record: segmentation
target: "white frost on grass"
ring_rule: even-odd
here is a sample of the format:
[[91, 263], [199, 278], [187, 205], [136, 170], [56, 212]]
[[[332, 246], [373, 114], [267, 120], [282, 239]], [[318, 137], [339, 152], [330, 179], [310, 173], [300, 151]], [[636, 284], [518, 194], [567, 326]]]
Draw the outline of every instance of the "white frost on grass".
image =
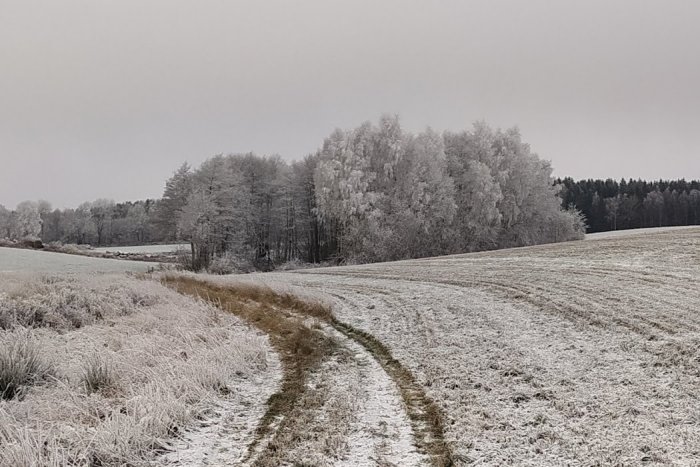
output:
[[[223, 437], [215, 445], [218, 450], [228, 448], [235, 455], [246, 447], [259, 418], [265, 409], [260, 403], [276, 390], [280, 378], [279, 363], [267, 340], [231, 315], [222, 313], [202, 302], [185, 297], [155, 282], [115, 275], [55, 277], [31, 280], [21, 276], [4, 275], [0, 285], [3, 310], [11, 310], [14, 305], [25, 315], [27, 302], [42, 313], [59, 304], [55, 316], [72, 316], [72, 312], [85, 306], [84, 320], [51, 320], [56, 326], [36, 320], [33, 328], [26, 328], [9, 319], [0, 333], [0, 341], [11, 340], [21, 333], [28, 334], [40, 346], [42, 359], [50, 364], [52, 375], [24, 387], [20, 397], [0, 401], [0, 465], [26, 466], [41, 465], [147, 465], [172, 463], [179, 449], [181, 459], [193, 458], [190, 451], [207, 450], [214, 445], [197, 446], [193, 441], [206, 419], [231, 418], [231, 409], [242, 423], [230, 424], [227, 428], [239, 430], [237, 436]], [[103, 373], [93, 372], [96, 387], [86, 387], [86, 371], [96, 360], [106, 368]], [[96, 298], [103, 305], [95, 316]], [[168, 458], [158, 456], [171, 452]]]

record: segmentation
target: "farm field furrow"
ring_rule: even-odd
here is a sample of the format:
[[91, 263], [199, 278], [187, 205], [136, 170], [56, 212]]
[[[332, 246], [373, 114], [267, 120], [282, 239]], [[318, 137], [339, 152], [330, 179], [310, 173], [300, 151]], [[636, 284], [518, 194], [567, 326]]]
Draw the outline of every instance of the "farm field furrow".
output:
[[[460, 464], [495, 465], [700, 465], [700, 403], [696, 392], [700, 386], [700, 228], [601, 237], [594, 240], [400, 262], [248, 276], [248, 280], [327, 302], [339, 319], [380, 339], [412, 373], [445, 414], [446, 435]], [[231, 279], [211, 278], [222, 284]]]

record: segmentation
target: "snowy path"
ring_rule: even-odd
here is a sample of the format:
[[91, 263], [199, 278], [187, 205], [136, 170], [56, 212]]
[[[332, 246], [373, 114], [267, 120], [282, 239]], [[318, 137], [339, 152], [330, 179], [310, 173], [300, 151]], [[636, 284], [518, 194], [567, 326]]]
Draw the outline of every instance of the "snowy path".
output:
[[[281, 360], [284, 376], [273, 393], [262, 391], [256, 398], [249, 394], [240, 398], [248, 405], [237, 404], [239, 398], [233, 399], [202, 426], [182, 436], [180, 446], [168, 459], [174, 465], [246, 465], [262, 467], [276, 465], [330, 465], [353, 466], [396, 465], [406, 466], [445, 465], [435, 460], [444, 457], [432, 438], [442, 440], [442, 431], [434, 437], [435, 429], [426, 426], [421, 414], [430, 414], [433, 410], [419, 386], [385, 349], [365, 334], [357, 335], [354, 329], [330, 318], [327, 310], [267, 292], [241, 284], [222, 288], [193, 278], [171, 278], [172, 286], [183, 293], [206, 298], [223, 309], [232, 312], [268, 334]], [[258, 382], [251, 382], [250, 388], [271, 386]]]

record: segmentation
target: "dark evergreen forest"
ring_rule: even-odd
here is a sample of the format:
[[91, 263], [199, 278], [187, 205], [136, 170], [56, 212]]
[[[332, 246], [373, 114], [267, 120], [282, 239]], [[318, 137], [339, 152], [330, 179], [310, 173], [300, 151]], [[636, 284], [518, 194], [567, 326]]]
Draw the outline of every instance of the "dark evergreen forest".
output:
[[633, 180], [593, 179], [574, 181], [571, 177], [557, 179], [554, 183], [562, 185], [561, 197], [563, 207], [574, 207], [583, 213], [586, 219], [589, 233], [596, 232], [649, 227], [695, 225], [700, 224], [700, 180], [661, 180], [655, 181]]

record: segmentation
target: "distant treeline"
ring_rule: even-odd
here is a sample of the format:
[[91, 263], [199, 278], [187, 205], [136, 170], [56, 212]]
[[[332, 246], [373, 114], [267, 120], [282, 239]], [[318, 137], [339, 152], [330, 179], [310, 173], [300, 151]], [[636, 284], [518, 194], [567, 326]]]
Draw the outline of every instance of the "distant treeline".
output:
[[402, 130], [397, 116], [384, 115], [376, 125], [368, 121], [353, 129], [337, 129], [322, 142], [320, 149], [301, 160], [288, 162], [275, 155], [238, 154], [213, 156], [195, 169], [184, 163], [167, 182], [162, 199], [117, 204], [105, 199], [84, 203], [75, 209], [55, 210], [46, 201], [20, 203], [12, 212], [0, 206], [0, 235], [14, 239], [39, 238], [45, 242], [84, 243], [102, 246], [185, 240], [193, 246], [189, 265], [194, 269], [210, 268], [213, 261], [253, 264], [262, 269], [283, 262], [366, 262], [395, 260], [571, 240], [583, 237], [584, 223], [581, 214], [559, 198], [559, 187], [553, 183], [551, 165], [532, 152], [517, 129], [496, 130], [481, 122], [464, 131], [439, 133], [429, 128], [417, 134]]
[[584, 214], [588, 227], [588, 232], [595, 232], [650, 227], [695, 225], [700, 224], [700, 181], [672, 180], [647, 181], [630, 179], [612, 180], [591, 179], [575, 181], [570, 177], [554, 181], [563, 186], [561, 194], [562, 206], [568, 207], [573, 206]]
[[166, 236], [152, 220], [159, 201], [152, 200], [118, 203], [104, 198], [91, 202], [86, 202], [74, 209], [53, 209], [48, 201], [24, 201], [11, 211], [0, 205], [0, 239], [5, 238], [18, 240], [23, 239], [41, 239], [44, 243], [57, 242], [69, 244], [90, 244], [95, 246], [136, 245], [165, 241]]

